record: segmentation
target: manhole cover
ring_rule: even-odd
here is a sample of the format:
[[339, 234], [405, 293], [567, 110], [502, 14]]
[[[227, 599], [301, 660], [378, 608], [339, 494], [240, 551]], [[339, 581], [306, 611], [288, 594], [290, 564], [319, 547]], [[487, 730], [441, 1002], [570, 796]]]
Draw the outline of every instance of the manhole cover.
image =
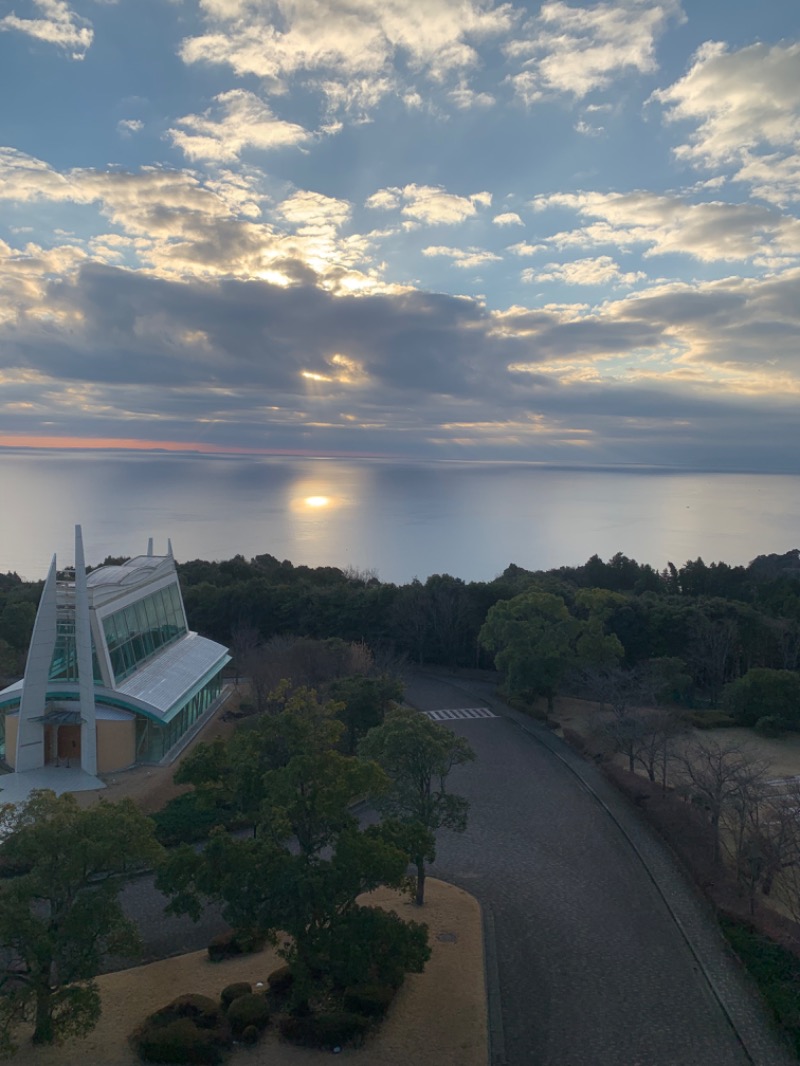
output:
[[453, 943], [457, 941], [457, 934], [450, 932], [442, 932], [437, 935], [437, 940], [444, 942], [453, 942]]

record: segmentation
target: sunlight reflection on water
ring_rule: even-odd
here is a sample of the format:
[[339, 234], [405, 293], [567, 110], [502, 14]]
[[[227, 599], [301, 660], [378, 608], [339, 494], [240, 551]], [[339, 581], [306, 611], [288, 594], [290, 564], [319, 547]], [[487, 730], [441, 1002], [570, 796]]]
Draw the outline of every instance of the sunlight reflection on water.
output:
[[618, 551], [662, 569], [669, 559], [679, 565], [691, 557], [745, 564], [757, 554], [786, 551], [799, 545], [800, 476], [786, 475], [708, 474], [630, 470], [572, 470], [520, 464], [425, 463], [293, 458], [246, 458], [9, 452], [0, 454], [0, 571], [15, 570], [26, 578], [42, 578], [54, 550], [63, 562], [71, 561], [73, 525], [82, 522], [88, 560], [96, 565], [107, 555], [141, 553], [152, 535], [159, 553], [171, 536], [177, 559], [217, 559], [268, 553], [296, 564], [346, 566], [375, 571], [383, 581], [403, 581], [445, 571], [468, 580], [491, 579], [512, 562], [532, 570], [581, 563], [595, 553], [606, 559]]

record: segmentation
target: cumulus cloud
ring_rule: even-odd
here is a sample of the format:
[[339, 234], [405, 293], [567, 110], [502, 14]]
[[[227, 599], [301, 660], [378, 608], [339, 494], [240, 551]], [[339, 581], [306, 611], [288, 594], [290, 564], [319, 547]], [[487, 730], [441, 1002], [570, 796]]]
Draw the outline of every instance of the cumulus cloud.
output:
[[461, 222], [476, 215], [478, 208], [491, 206], [492, 194], [484, 191], [465, 197], [448, 192], [441, 187], [410, 184], [402, 188], [392, 187], [379, 190], [367, 199], [366, 206], [371, 208], [386, 210], [401, 208], [401, 213], [412, 220], [426, 224], [453, 224]]
[[643, 246], [645, 255], [676, 253], [688, 254], [703, 262], [742, 261], [774, 251], [792, 254], [800, 254], [800, 237], [797, 220], [765, 206], [714, 201], [694, 203], [677, 196], [661, 195], [645, 191], [627, 193], [604, 193], [594, 192], [546, 195], [535, 198], [531, 205], [538, 211], [551, 207], [570, 208], [589, 221], [578, 229], [561, 231], [547, 240], [558, 248], [612, 245], [623, 247]]
[[119, 121], [117, 124], [118, 131], [124, 136], [129, 136], [134, 133], [140, 132], [143, 128], [144, 124], [141, 120], [135, 119], [125, 119]]
[[696, 166], [731, 169], [734, 179], [750, 183], [759, 197], [779, 203], [800, 197], [800, 43], [768, 45], [757, 43], [731, 53], [724, 43], [710, 42], [699, 49], [687, 74], [669, 87], [655, 92], [652, 98], [664, 104], [666, 119], [671, 122], [691, 122], [695, 127], [687, 143], [676, 148], [678, 157]]
[[615, 261], [609, 256], [601, 256], [593, 258], [585, 258], [566, 263], [548, 263], [540, 270], [529, 268], [522, 272], [522, 280], [526, 282], [555, 281], [570, 285], [593, 286], [600, 285], [631, 286], [645, 278], [645, 273], [641, 271], [623, 272]]
[[268, 150], [306, 143], [312, 135], [300, 125], [278, 119], [267, 105], [253, 93], [235, 88], [215, 97], [216, 109], [209, 109], [200, 115], [188, 115], [176, 121], [180, 129], [171, 128], [168, 132], [173, 142], [189, 159], [228, 162], [236, 160], [244, 150], [249, 148]]
[[492, 220], [494, 224], [502, 227], [512, 225], [523, 225], [522, 219], [520, 217], [516, 212], [505, 212], [495, 216]]
[[18, 31], [38, 40], [55, 45], [70, 53], [71, 59], [82, 60], [91, 46], [94, 36], [91, 22], [74, 12], [65, 0], [33, 0], [33, 4], [42, 15], [38, 18], [20, 18], [13, 12], [0, 19], [0, 31]]
[[445, 246], [429, 246], [422, 249], [422, 254], [427, 257], [441, 256], [453, 259], [453, 265], [465, 269], [469, 269], [493, 262], [500, 261], [501, 257], [486, 250], [472, 247], [464, 249]]
[[682, 19], [680, 4], [675, 0], [624, 0], [618, 3], [571, 6], [559, 0], [542, 3], [539, 14], [529, 20], [504, 48], [509, 59], [521, 61], [521, 69], [508, 77], [515, 92], [528, 105], [551, 93], [567, 93], [580, 100], [594, 90], [606, 88], [614, 78], [629, 70], [645, 73], [656, 69], [655, 44], [671, 20]]
[[[480, 61], [474, 44], [507, 32], [516, 18], [511, 4], [492, 5], [478, 0], [388, 0], [378, 5], [369, 0], [309, 0], [299, 5], [286, 0], [200, 0], [206, 22], [206, 33], [184, 39], [179, 53], [186, 63], [205, 63], [229, 66], [238, 76], [255, 75], [274, 91], [281, 91], [291, 82], [322, 85], [331, 105], [364, 108], [373, 105], [401, 69], [405, 78], [420, 75], [433, 82], [443, 82], [452, 75], [461, 76]], [[458, 107], [488, 104], [481, 93], [470, 98], [462, 93], [453, 98]]]

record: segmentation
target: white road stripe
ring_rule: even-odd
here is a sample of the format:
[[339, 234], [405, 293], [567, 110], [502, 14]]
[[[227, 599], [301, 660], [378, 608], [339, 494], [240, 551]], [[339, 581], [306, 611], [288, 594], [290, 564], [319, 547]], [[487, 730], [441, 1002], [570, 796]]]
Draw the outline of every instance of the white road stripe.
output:
[[492, 718], [497, 717], [488, 707], [478, 707], [474, 708], [456, 708], [432, 710], [421, 712], [432, 720], [437, 721], [484, 718]]

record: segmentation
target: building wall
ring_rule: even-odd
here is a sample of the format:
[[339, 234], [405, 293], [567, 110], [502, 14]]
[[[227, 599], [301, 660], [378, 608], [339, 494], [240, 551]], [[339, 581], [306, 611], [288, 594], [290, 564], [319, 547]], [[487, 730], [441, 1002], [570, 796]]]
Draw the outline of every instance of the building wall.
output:
[[16, 751], [18, 727], [19, 719], [17, 714], [5, 714], [5, 745], [6, 749], [5, 760], [12, 769], [15, 767]]
[[97, 769], [100, 774], [121, 770], [133, 765], [135, 761], [136, 723], [134, 716], [126, 720], [97, 720]]

